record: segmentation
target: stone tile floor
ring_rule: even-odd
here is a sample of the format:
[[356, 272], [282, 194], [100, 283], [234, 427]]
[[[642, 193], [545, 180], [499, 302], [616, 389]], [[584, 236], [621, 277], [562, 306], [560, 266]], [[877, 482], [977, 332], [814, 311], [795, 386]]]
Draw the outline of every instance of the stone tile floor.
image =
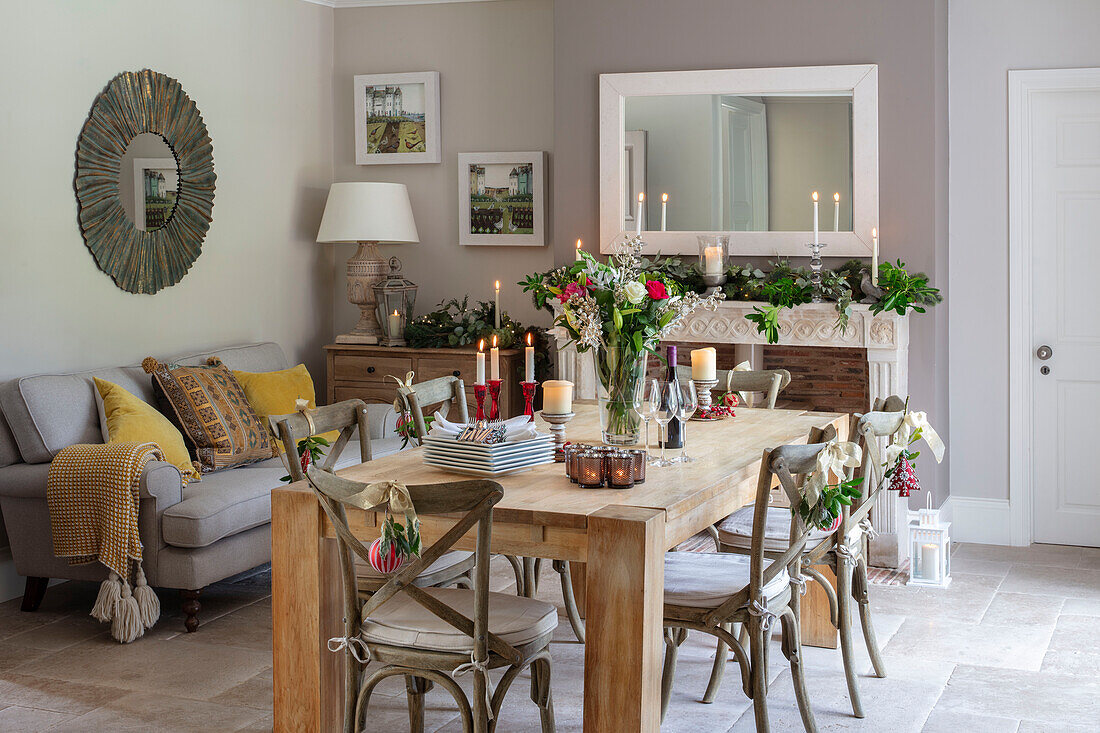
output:
[[[861, 637], [856, 640], [866, 718], [852, 718], [838, 650], [806, 648], [808, 682], [819, 730], [1035, 732], [1097, 731], [1100, 718], [1100, 549], [1045, 546], [1014, 548], [963, 544], [953, 553], [954, 581], [948, 589], [873, 586], [875, 626], [889, 672], [887, 679], [873, 678]], [[178, 597], [163, 591], [163, 619], [144, 639], [125, 647], [112, 642], [103, 626], [86, 616], [97, 590], [93, 584], [67, 583], [50, 588], [42, 609], [33, 615], [19, 612], [17, 600], [0, 604], [0, 731], [268, 731], [272, 726], [271, 613], [269, 575], [260, 573], [210, 588], [204, 595], [203, 624], [197, 634], [183, 634]], [[741, 692], [736, 664], [731, 661], [717, 702], [700, 704], [715, 649], [707, 637], [692, 634], [681, 649], [671, 708], [663, 730], [699, 733], [754, 730], [751, 706]], [[553, 685], [558, 731], [581, 731], [583, 652], [563, 615], [552, 651], [554, 658]], [[771, 656], [769, 706], [773, 731], [801, 731], [789, 670], [776, 645]], [[371, 730], [390, 731], [408, 727], [402, 683], [389, 679], [381, 685], [369, 711]], [[512, 687], [500, 719], [500, 731], [538, 731], [538, 715], [522, 678]], [[461, 731], [450, 697], [437, 687], [428, 697], [426, 731]], [[561, 605], [557, 575], [545, 570], [539, 596]], [[494, 590], [508, 590], [512, 574], [503, 564], [493, 572]]]

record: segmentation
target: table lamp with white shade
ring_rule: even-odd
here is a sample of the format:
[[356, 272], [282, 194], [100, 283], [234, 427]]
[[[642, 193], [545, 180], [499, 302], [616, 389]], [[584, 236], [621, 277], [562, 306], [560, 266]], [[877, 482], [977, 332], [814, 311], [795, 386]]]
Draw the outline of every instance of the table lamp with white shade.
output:
[[317, 237], [319, 243], [356, 242], [358, 250], [347, 262], [347, 299], [361, 310], [360, 318], [352, 332], [337, 337], [337, 343], [378, 344], [381, 331], [375, 312], [376, 298], [373, 286], [384, 279], [390, 270], [387, 260], [382, 257], [376, 245], [383, 243], [415, 243], [419, 241], [407, 189], [404, 184], [377, 182], [332, 183]]

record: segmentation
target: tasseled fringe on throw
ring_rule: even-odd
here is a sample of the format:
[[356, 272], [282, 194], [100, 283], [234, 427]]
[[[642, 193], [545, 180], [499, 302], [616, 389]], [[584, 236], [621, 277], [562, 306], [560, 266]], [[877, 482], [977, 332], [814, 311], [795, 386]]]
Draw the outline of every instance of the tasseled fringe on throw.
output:
[[112, 571], [102, 584], [90, 615], [102, 622], [111, 622], [111, 636], [120, 643], [129, 643], [141, 637], [147, 629], [152, 628], [160, 618], [160, 602], [155, 592], [147, 583], [140, 561], [135, 561], [135, 583], [133, 589], [128, 581]]

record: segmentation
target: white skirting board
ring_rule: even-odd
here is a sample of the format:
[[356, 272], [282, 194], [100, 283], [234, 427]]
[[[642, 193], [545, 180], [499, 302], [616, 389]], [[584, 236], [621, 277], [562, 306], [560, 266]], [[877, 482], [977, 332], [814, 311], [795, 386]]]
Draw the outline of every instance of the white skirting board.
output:
[[945, 504], [950, 504], [952, 519], [951, 533], [954, 541], [969, 542], [983, 544], [1012, 545], [1010, 502], [1006, 499], [993, 499], [952, 495]]

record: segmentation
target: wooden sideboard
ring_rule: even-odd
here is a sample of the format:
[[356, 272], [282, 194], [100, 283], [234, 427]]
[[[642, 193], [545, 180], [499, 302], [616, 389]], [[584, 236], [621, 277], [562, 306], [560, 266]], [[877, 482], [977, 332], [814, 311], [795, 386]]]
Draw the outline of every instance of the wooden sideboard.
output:
[[[455, 376], [464, 380], [471, 417], [476, 409], [473, 386], [476, 376], [476, 349], [472, 347], [441, 349], [333, 344], [325, 346], [327, 367], [327, 404], [358, 397], [368, 403], [392, 403], [396, 395], [396, 384], [390, 375], [403, 382], [407, 373], [413, 370], [415, 383], [445, 376]], [[522, 378], [523, 352], [518, 349], [501, 349], [500, 364], [502, 383], [501, 397], [502, 411], [506, 417], [523, 414], [523, 401], [518, 382]], [[486, 378], [489, 373], [489, 356], [486, 352]], [[484, 407], [488, 412], [488, 396]]]

